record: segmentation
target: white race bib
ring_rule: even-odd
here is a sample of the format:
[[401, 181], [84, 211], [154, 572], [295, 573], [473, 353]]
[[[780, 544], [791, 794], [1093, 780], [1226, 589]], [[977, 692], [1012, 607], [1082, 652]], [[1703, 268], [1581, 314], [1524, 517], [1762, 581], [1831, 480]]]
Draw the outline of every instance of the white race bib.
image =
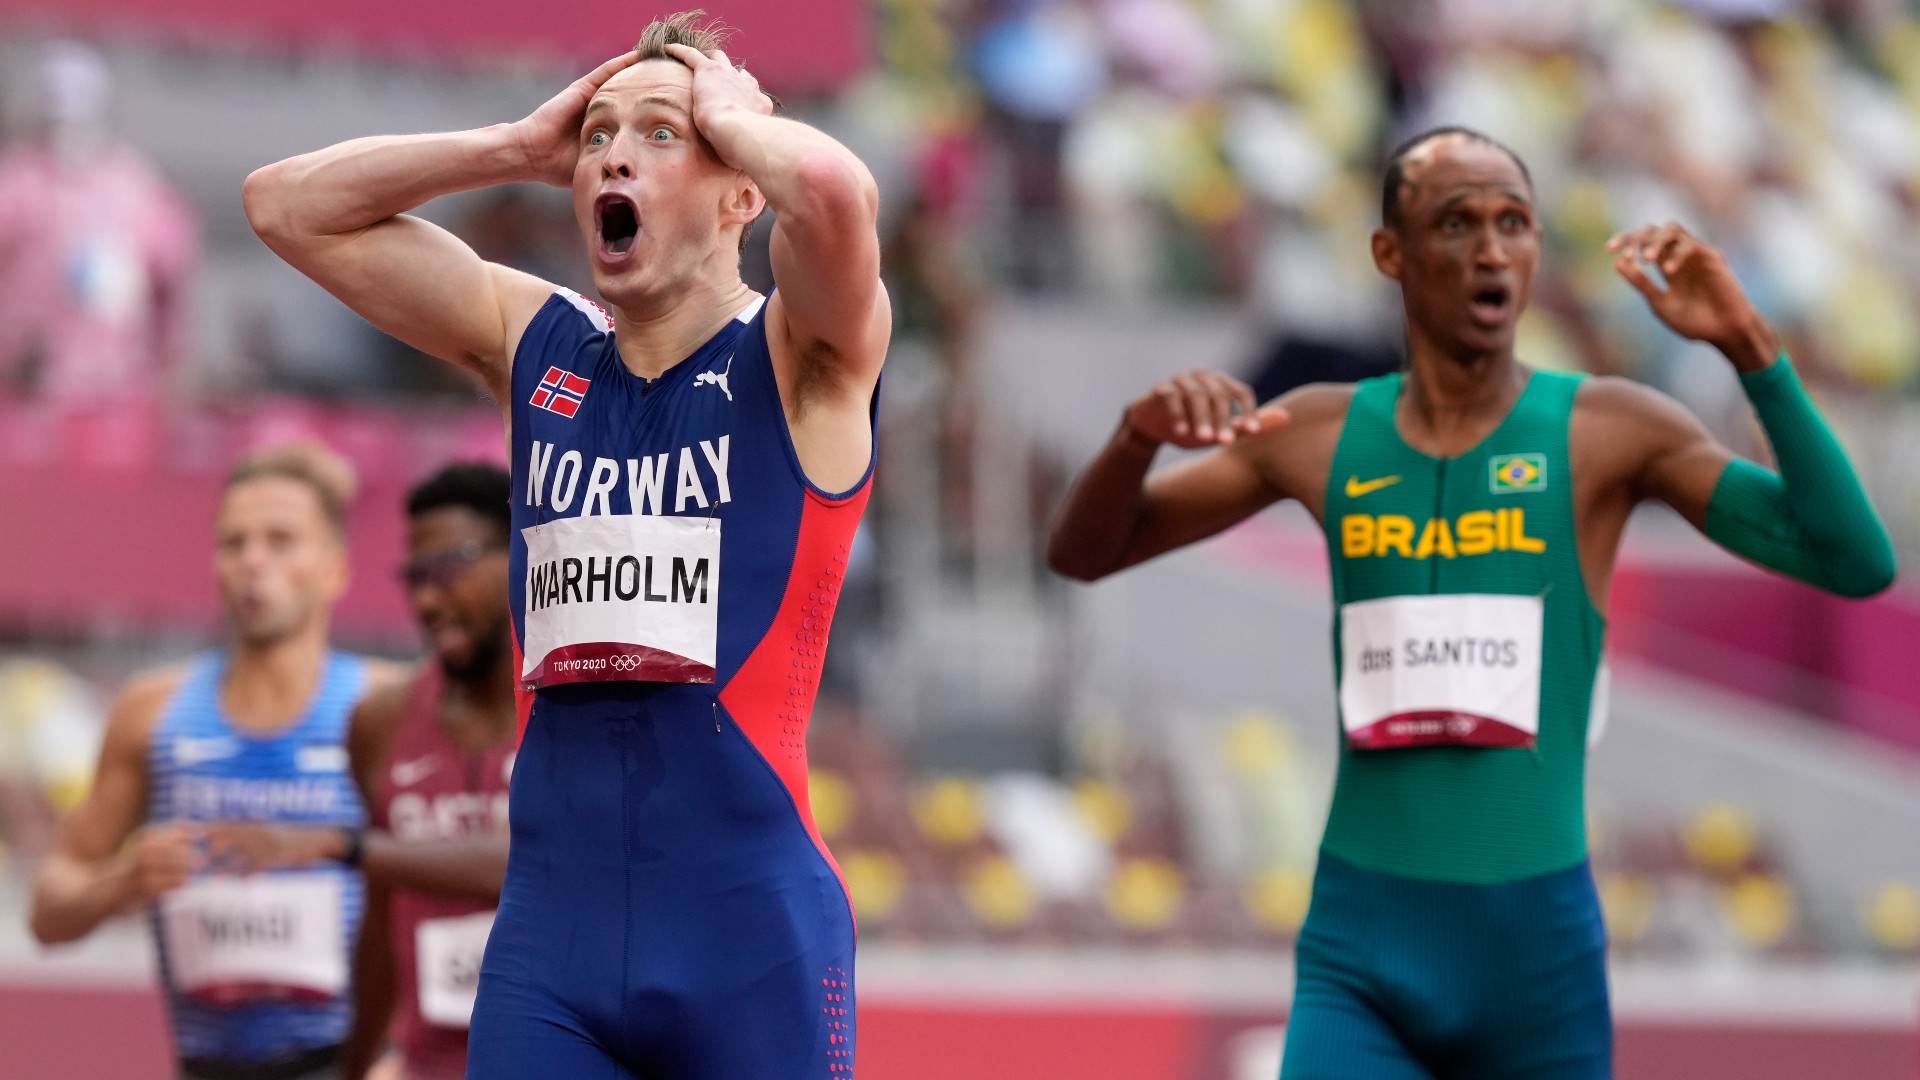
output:
[[302, 874], [205, 877], [194, 880], [159, 899], [160, 921], [171, 976], [178, 990], [214, 1005], [227, 1006], [262, 1000], [289, 999], [322, 1000], [341, 996], [348, 984], [348, 959], [342, 915], [343, 881], [337, 874]]
[[475, 1000], [484, 950], [494, 918], [493, 910], [462, 916], [423, 920], [417, 925], [415, 939], [420, 1014], [428, 1023], [438, 1026], [463, 1029], [468, 1027]]
[[1349, 744], [1357, 749], [1388, 749], [1423, 746], [1534, 747], [1538, 731], [1544, 604], [1539, 596], [1457, 594], [1392, 597], [1346, 604], [1341, 609], [1342, 676], [1339, 696], [1342, 720]]
[[555, 520], [523, 529], [527, 550], [524, 632], [525, 662], [522, 681], [530, 688], [577, 682], [615, 680], [696, 683], [714, 682], [720, 576], [721, 521], [713, 517], [652, 515], [598, 515]]

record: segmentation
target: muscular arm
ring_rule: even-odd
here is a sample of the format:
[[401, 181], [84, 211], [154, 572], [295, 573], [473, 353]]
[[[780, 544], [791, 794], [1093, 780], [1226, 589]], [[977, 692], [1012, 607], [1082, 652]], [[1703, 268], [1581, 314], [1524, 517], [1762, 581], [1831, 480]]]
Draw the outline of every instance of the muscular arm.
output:
[[769, 249], [777, 288], [768, 308], [769, 340], [790, 418], [803, 422], [810, 405], [826, 405], [837, 414], [857, 417], [857, 425], [835, 425], [836, 431], [854, 427], [864, 436], [853, 445], [816, 449], [805, 431], [797, 429], [804, 465], [835, 489], [865, 473], [869, 452], [865, 416], [885, 358], [892, 313], [879, 274], [878, 189], [868, 169], [854, 154], [827, 134], [797, 121], [769, 115], [771, 107], [749, 75], [733, 69], [723, 52], [709, 57], [676, 45], [670, 51], [695, 71], [693, 98], [697, 126], [721, 160], [751, 178], [777, 216]]
[[468, 246], [443, 229], [405, 214], [437, 196], [521, 180], [567, 186], [577, 160], [580, 118], [598, 86], [636, 61], [630, 52], [602, 64], [518, 122], [464, 132], [356, 139], [258, 169], [247, 178], [242, 193], [249, 222], [270, 248], [380, 329], [423, 351], [474, 371], [499, 401], [504, 401], [512, 354], [525, 327], [554, 288], [538, 278], [482, 260]]
[[[1887, 588], [1896, 573], [1890, 539], [1839, 443], [1804, 392], [1771, 327], [1751, 303], [1720, 252], [1675, 222], [1631, 230], [1609, 240], [1616, 271], [1645, 298], [1655, 315], [1679, 336], [1714, 345], [1734, 367], [1779, 462], [1778, 473], [1735, 458], [1677, 405], [1652, 391], [1637, 389], [1638, 402], [1630, 407], [1648, 439], [1648, 453], [1635, 474], [1639, 493], [1666, 501], [1717, 544], [1757, 563], [1839, 595], [1863, 598]], [[1659, 267], [1665, 285], [1652, 281], [1648, 265]]]
[[1679, 404], [1649, 388], [1613, 379], [1602, 390], [1618, 415], [1631, 416], [1630, 429], [1646, 450], [1635, 478], [1636, 497], [1663, 500], [1718, 545], [1753, 562], [1838, 595], [1864, 598], [1889, 586], [1896, 570], [1890, 539], [1840, 445], [1800, 387], [1788, 361], [1783, 360], [1740, 376], [1780, 464], [1777, 472], [1734, 456]]
[[[1265, 409], [1234, 418], [1204, 383], [1182, 382], [1198, 378], [1197, 373], [1172, 379], [1129, 407], [1126, 420], [1073, 486], [1052, 529], [1048, 550], [1049, 565], [1064, 576], [1090, 582], [1220, 532], [1284, 498], [1302, 498], [1310, 485], [1301, 479], [1314, 468], [1304, 460], [1335, 405], [1344, 410], [1345, 392], [1343, 388], [1305, 387], [1286, 395]], [[1238, 433], [1233, 439], [1199, 457], [1148, 475], [1163, 434], [1191, 445], [1216, 440], [1225, 427]], [[1228, 395], [1236, 400], [1246, 389], [1233, 382]]]
[[1149, 468], [1160, 447], [1122, 425], [1070, 490], [1052, 529], [1047, 552], [1049, 565], [1060, 575], [1091, 582], [1223, 531], [1282, 498], [1264, 480], [1254, 462], [1242, 447], [1220, 448], [1149, 475]]
[[30, 931], [43, 945], [77, 940], [135, 900], [176, 883], [170, 874], [155, 871], [176, 869], [182, 881], [186, 871], [184, 844], [174, 845], [166, 869], [155, 863], [143, 866], [133, 850], [122, 847], [145, 818], [147, 790], [146, 746], [159, 711], [177, 683], [177, 673], [143, 677], [127, 688], [112, 709], [93, 784], [85, 798], [62, 823], [54, 849], [43, 864], [35, 882], [30, 917]]
[[553, 288], [535, 277], [481, 260], [465, 243], [437, 225], [404, 214], [440, 195], [533, 178], [510, 125], [499, 126], [459, 133], [361, 138], [272, 164], [251, 173], [242, 189], [246, 212], [257, 234], [273, 251], [378, 328], [420, 350], [473, 371], [503, 400], [511, 346]]

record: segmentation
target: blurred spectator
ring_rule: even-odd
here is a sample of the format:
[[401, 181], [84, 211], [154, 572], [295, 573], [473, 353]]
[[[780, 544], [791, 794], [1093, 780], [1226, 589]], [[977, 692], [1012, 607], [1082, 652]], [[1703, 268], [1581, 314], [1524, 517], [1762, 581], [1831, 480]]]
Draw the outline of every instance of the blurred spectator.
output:
[[0, 155], [0, 385], [7, 394], [72, 406], [155, 398], [180, 369], [185, 346], [185, 294], [195, 265], [198, 243], [195, 216], [139, 153], [114, 136], [107, 125], [113, 77], [103, 57], [83, 45], [63, 41], [46, 47], [34, 71], [25, 138]]

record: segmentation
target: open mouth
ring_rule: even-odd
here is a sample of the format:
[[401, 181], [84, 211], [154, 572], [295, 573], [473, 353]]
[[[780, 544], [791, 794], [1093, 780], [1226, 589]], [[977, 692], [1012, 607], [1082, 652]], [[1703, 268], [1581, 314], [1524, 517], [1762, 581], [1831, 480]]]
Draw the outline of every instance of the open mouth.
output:
[[639, 231], [637, 211], [633, 202], [624, 195], [604, 194], [597, 199], [595, 207], [598, 229], [600, 251], [609, 256], [623, 256], [631, 250]]
[[1472, 292], [1470, 300], [1470, 310], [1475, 321], [1483, 326], [1496, 326], [1505, 322], [1509, 315], [1512, 303], [1511, 291], [1506, 287], [1496, 285], [1482, 287]]

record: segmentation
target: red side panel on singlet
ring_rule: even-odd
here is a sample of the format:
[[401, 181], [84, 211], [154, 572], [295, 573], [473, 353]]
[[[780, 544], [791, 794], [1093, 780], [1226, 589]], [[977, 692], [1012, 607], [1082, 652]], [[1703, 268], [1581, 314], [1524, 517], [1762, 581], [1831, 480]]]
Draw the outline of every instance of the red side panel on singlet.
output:
[[[402, 841], [425, 842], [456, 840], [507, 834], [508, 780], [520, 730], [485, 751], [462, 751], [446, 734], [439, 720], [443, 683], [438, 668], [429, 668], [417, 681], [379, 777], [372, 809], [374, 823]], [[445, 1012], [446, 1005], [422, 1005], [429, 1000], [444, 1001], [446, 985], [478, 979], [478, 957], [443, 949], [425, 962], [440, 965], [437, 982], [422, 968], [421, 941], [448, 939], [448, 931], [487, 922], [494, 905], [486, 901], [394, 888], [391, 897], [391, 946], [395, 960], [396, 1022], [393, 1035], [404, 1057], [409, 1080], [464, 1077], [468, 1031], [464, 1023], [436, 1022], [426, 1013]], [[440, 998], [430, 999], [422, 989], [423, 975], [439, 987]]]

